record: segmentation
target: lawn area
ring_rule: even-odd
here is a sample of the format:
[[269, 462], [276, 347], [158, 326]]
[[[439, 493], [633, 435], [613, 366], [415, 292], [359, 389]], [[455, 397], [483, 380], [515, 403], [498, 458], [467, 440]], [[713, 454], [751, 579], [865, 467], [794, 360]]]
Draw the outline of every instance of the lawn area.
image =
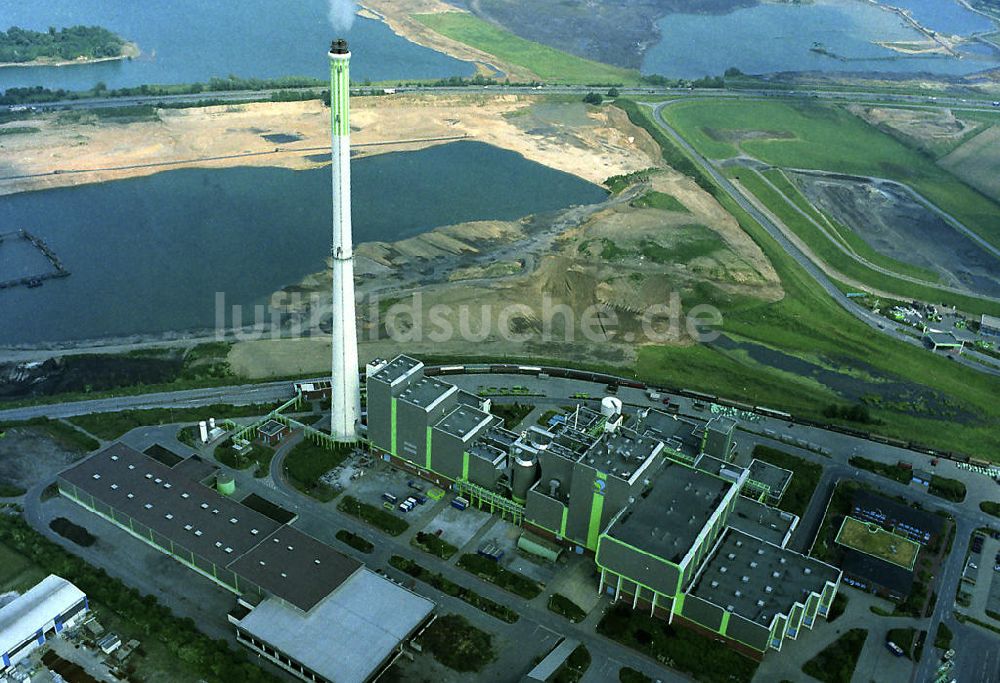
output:
[[867, 470], [884, 477], [905, 484], [911, 483], [912, 475], [912, 470], [893, 464], [884, 463], [859, 456], [852, 456], [849, 460], [849, 464], [858, 468]]
[[30, 560], [6, 545], [0, 543], [0, 593], [15, 590], [19, 592], [26, 590], [45, 578], [46, 574]]
[[255, 478], [263, 478], [269, 474], [270, 464], [275, 452], [273, 448], [258, 442], [253, 442], [249, 450], [238, 454], [230, 438], [215, 447], [213, 454], [216, 460], [233, 469], [245, 469], [255, 466], [254, 473]]
[[731, 158], [743, 152], [778, 167], [817, 169], [856, 175], [886, 177], [907, 184], [995, 245], [1000, 246], [1000, 206], [940, 167], [929, 157], [871, 126], [841, 107], [812, 102], [760, 101], [756, 102], [692, 101], [665, 107], [664, 116], [697, 149], [708, 158]]
[[195, 408], [160, 408], [141, 410], [131, 410], [109, 413], [95, 413], [70, 418], [69, 421], [81, 427], [91, 434], [106, 441], [113, 441], [129, 431], [141, 426], [191, 422], [197, 422], [211, 418], [255, 417], [265, 415], [272, 411], [276, 406], [272, 405], [260, 405], [238, 406], [220, 404]]
[[638, 208], [652, 208], [669, 211], [691, 213], [680, 201], [671, 195], [657, 191], [650, 191], [632, 201], [632, 205]]
[[519, 424], [534, 408], [532, 404], [512, 403], [493, 403], [491, 410], [492, 414], [502, 418], [507, 429], [515, 429]]
[[916, 642], [919, 631], [913, 628], [895, 628], [889, 630], [887, 634], [887, 641], [893, 642], [904, 651], [904, 656], [910, 659], [914, 659], [913, 654], [913, 649]]
[[611, 608], [598, 624], [596, 632], [691, 676], [696, 680], [706, 683], [725, 683], [748, 682], [752, 679], [758, 664], [724, 645], [686, 628], [672, 626], [662, 619], [654, 618], [625, 606], [618, 605]]
[[324, 502], [332, 500], [338, 493], [321, 482], [319, 478], [342, 463], [352, 451], [350, 447], [331, 450], [327, 446], [304, 440], [291, 449], [283, 461], [284, 470], [289, 480], [297, 489]]
[[639, 73], [635, 70], [629, 70], [589, 60], [537, 43], [519, 37], [467, 13], [461, 12], [444, 12], [429, 14], [417, 14], [412, 17], [440, 34], [493, 55], [499, 59], [530, 70], [546, 83], [619, 84], [631, 84], [639, 81]]
[[962, 502], [965, 498], [967, 491], [965, 486], [961, 481], [937, 475], [933, 475], [929, 487], [929, 493], [953, 502]]
[[547, 604], [548, 609], [566, 618], [572, 623], [577, 623], [586, 619], [586, 612], [568, 598], [560, 594], [551, 595]]
[[409, 524], [392, 513], [381, 508], [366, 504], [350, 496], [345, 496], [338, 502], [337, 509], [358, 518], [374, 527], [394, 536], [398, 536], [409, 528]]
[[852, 629], [839, 638], [813, 658], [804, 664], [802, 668], [803, 672], [823, 683], [850, 683], [858, 659], [868, 635], [868, 631], [864, 629]]
[[883, 560], [909, 570], [913, 568], [920, 548], [920, 544], [889, 532], [874, 524], [866, 523], [849, 516], [845, 519], [836, 539], [837, 543]]
[[0, 435], [7, 429], [22, 427], [45, 433], [64, 448], [73, 451], [89, 452], [100, 447], [100, 442], [60, 420], [51, 420], [45, 417], [39, 417], [28, 420], [0, 423]]
[[778, 449], [758, 444], [754, 449], [752, 457], [784, 469], [792, 471], [793, 475], [779, 503], [778, 508], [796, 515], [802, 517], [815, 491], [822, 473], [822, 466]]
[[423, 633], [419, 639], [420, 644], [425, 648], [442, 664], [456, 671], [466, 673], [479, 671], [494, 659], [493, 640], [490, 634], [477, 628], [460, 615], [447, 614], [437, 618]]
[[503, 589], [529, 600], [534, 598], [542, 592], [543, 586], [537, 582], [503, 568], [500, 564], [489, 558], [480, 555], [470, 554], [463, 554], [458, 562], [458, 566]]
[[993, 516], [1000, 517], [1000, 503], [992, 501], [982, 501], [979, 506], [982, 511]]

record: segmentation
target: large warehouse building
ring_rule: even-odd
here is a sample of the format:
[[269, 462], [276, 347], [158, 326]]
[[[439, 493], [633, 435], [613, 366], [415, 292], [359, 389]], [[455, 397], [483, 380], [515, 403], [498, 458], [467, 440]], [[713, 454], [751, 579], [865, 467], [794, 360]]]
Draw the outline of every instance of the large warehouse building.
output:
[[[242, 607], [232, 617], [240, 641], [306, 681], [369, 681], [393, 659], [403, 643], [430, 619], [435, 604], [369, 571], [360, 563], [288, 524], [281, 524], [187, 476], [184, 462], [170, 467], [123, 444], [115, 444], [64, 472], [58, 479], [59, 492], [240, 597]], [[329, 623], [329, 628], [317, 628], [318, 623]], [[374, 597], [359, 601], [366, 594]], [[354, 647], [363, 641], [365, 648]]]
[[[88, 604], [85, 594], [69, 581], [54, 575], [50, 575], [33, 587], [19, 596], [0, 596], [0, 671], [0, 678], [38, 647], [67, 628], [75, 626], [87, 612]], [[1, 601], [6, 597], [10, 597], [9, 602]]]
[[792, 474], [755, 460], [746, 467], [735, 465], [734, 420], [720, 417], [702, 425], [654, 410], [641, 410], [627, 417], [618, 398], [604, 398], [599, 412], [579, 406], [548, 428], [532, 426], [520, 433], [511, 432], [490, 410], [490, 402], [435, 377], [424, 376], [421, 362], [402, 355], [389, 362], [375, 361], [367, 371], [369, 444], [387, 461], [439, 484], [451, 484], [479, 506], [508, 517], [528, 530], [574, 548], [579, 553], [593, 553], [601, 574], [601, 590], [655, 615], [716, 634], [751, 656], [760, 656], [826, 615], [841, 581], [838, 569], [783, 547], [798, 519], [763, 503], [777, 504]]

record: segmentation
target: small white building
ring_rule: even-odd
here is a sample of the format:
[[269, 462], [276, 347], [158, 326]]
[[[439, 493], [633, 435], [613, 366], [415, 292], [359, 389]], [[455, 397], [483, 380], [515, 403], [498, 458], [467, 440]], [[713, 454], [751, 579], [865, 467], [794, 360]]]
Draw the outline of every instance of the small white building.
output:
[[31, 589], [0, 608], [0, 675], [5, 673], [48, 639], [57, 635], [64, 629], [76, 625], [87, 611], [88, 605], [86, 595], [69, 581], [54, 575], [50, 575]]

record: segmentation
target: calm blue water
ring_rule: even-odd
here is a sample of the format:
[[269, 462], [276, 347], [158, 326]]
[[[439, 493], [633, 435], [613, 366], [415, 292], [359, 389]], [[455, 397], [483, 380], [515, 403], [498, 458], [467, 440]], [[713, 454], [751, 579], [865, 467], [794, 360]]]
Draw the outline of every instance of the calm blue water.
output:
[[[965, 52], [968, 58], [905, 56], [874, 44], [875, 40], [919, 40], [922, 36], [898, 16], [857, 0], [820, 0], [812, 5], [766, 4], [737, 10], [723, 16], [682, 14], [667, 15], [659, 23], [662, 40], [646, 52], [642, 72], [689, 78], [722, 74], [727, 68], [735, 66], [746, 73], [757, 74], [787, 71], [823, 71], [901, 73], [927, 72], [950, 75], [966, 74], [1000, 66], [1000, 56], [995, 50], [985, 54], [979, 48]], [[810, 51], [818, 43], [838, 56], [849, 58], [845, 61]], [[949, 6], [952, 0], [926, 0]], [[948, 10], [943, 16], [959, 15]]]
[[[214, 76], [273, 77], [292, 75], [328, 78], [326, 53], [334, 33], [327, 20], [327, 0], [241, 0], [237, 2], [215, 2], [203, 0], [163, 0], [141, 3], [130, 0], [0, 0], [0, 26], [5, 31], [11, 24], [36, 30], [79, 24], [103, 26], [138, 44], [143, 54], [134, 61], [60, 67], [11, 67], [0, 69], [0, 90], [15, 86], [43, 85], [50, 88], [87, 89], [102, 80], [111, 88], [151, 84], [167, 84], [205, 81]], [[358, 18], [347, 35], [353, 51], [352, 76], [356, 81], [407, 78], [432, 78], [474, 74], [474, 66], [400, 38], [381, 22]]]
[[913, 18], [925, 27], [944, 34], [953, 35], [965, 35], [996, 30], [996, 26], [989, 18], [968, 9], [954, 0], [889, 0], [887, 4], [911, 11]]
[[[261, 303], [270, 293], [323, 269], [330, 244], [331, 199], [329, 167], [306, 171], [240, 167], [220, 170], [184, 169], [133, 179], [0, 197], [0, 211], [5, 231], [23, 227], [46, 240], [73, 274], [35, 289], [0, 289], [0, 344], [32, 343], [213, 327], [215, 291], [225, 292], [228, 305]], [[472, 220], [513, 219], [529, 214], [603, 201], [606, 191], [578, 178], [526, 160], [523, 156], [480, 143], [458, 142], [421, 151], [381, 155], [352, 162], [355, 241], [396, 241], [440, 226]], [[9, 259], [38, 259], [27, 250], [4, 251], [9, 245], [0, 245], [0, 280], [19, 267]]]

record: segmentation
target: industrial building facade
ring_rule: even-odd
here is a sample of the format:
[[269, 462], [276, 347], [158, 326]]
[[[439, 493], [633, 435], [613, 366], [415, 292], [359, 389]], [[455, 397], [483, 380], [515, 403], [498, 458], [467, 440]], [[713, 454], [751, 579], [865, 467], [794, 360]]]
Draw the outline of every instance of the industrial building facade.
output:
[[579, 405], [550, 428], [532, 426], [515, 434], [490, 412], [490, 402], [435, 377], [424, 376], [421, 362], [401, 355], [391, 361], [374, 361], [367, 370], [368, 432], [371, 447], [385, 459], [438, 484], [450, 484], [480, 507], [508, 516], [527, 530], [594, 556], [601, 573], [600, 590], [653, 615], [712, 632], [754, 657], [775, 648], [826, 616], [840, 583], [840, 570], [784, 547], [798, 519], [763, 503], [777, 504], [792, 474], [756, 460], [747, 467], [735, 466], [734, 420], [722, 416], [702, 425], [646, 408], [626, 417], [618, 398], [604, 398], [599, 412]]
[[62, 473], [58, 479], [60, 493], [238, 596], [241, 607], [229, 615], [240, 642], [305, 681], [363, 682], [371, 679], [394, 659], [407, 639], [433, 617], [434, 603], [366, 569], [363, 564], [291, 526], [276, 521], [185, 475], [184, 463], [171, 467], [117, 442]]
[[48, 639], [79, 623], [88, 610], [88, 602], [84, 593], [69, 581], [54, 575], [50, 575], [22, 595], [14, 597], [7, 603], [0, 602], [0, 670], [1, 677]]

